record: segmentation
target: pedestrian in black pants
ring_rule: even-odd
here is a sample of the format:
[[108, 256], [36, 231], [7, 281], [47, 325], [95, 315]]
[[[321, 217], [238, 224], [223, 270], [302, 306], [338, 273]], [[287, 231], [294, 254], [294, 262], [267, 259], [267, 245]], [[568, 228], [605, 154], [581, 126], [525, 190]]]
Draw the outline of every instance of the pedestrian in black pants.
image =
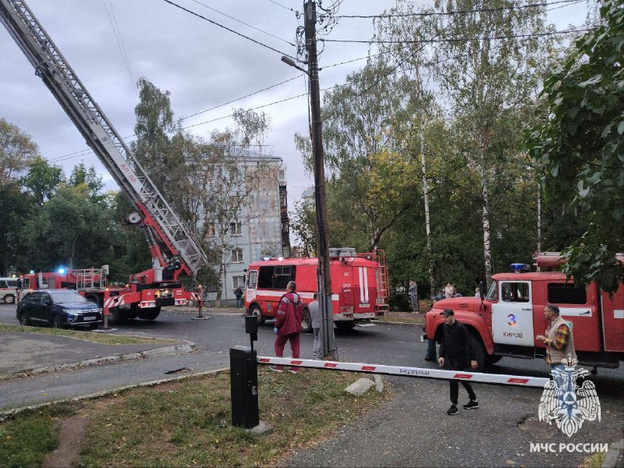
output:
[[[470, 362], [471, 369], [475, 369], [479, 366], [476, 357], [476, 351], [470, 333], [464, 325], [456, 320], [452, 309], [446, 309], [440, 314], [445, 317], [441, 345], [439, 351], [439, 365], [449, 370], [466, 370]], [[450, 395], [451, 405], [447, 412], [448, 415], [454, 415], [458, 413], [457, 403], [458, 404], [459, 380], [450, 380]], [[462, 406], [465, 409], [477, 409], [479, 405], [476, 395], [470, 383], [462, 380], [461, 383], [466, 390], [470, 399], [468, 403]]]

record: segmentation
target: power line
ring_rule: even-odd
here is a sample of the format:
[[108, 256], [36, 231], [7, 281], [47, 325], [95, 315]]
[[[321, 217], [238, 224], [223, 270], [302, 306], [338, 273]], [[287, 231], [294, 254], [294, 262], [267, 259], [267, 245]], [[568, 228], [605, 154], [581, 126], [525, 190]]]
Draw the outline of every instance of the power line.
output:
[[246, 26], [269, 36], [284, 42], [291, 46], [296, 47], [296, 45], [284, 39], [256, 27], [218, 10], [207, 5], [197, 0], [190, 0], [195, 3], [235, 21]]
[[178, 119], [181, 121], [200, 114], [211, 111], [224, 106], [235, 102], [252, 96], [271, 89], [297, 79], [304, 75], [298, 75], [298, 76], [288, 79], [276, 84], [267, 87], [257, 91], [253, 92], [241, 97], [233, 99], [229, 101], [195, 113]]
[[519, 9], [540, 7], [543, 6], [550, 6], [563, 3], [570, 4], [580, 3], [582, 0], [556, 0], [558, 1], [538, 3], [523, 5], [515, 5], [513, 4], [509, 6], [493, 8], [484, 8], [461, 10], [446, 12], [437, 12], [431, 11], [427, 12], [407, 13], [373, 15], [337, 15], [336, 18], [353, 19], [381, 19], [392, 18], [415, 17], [446, 16], [475, 13], [491, 12], [498, 11]]
[[[104, 7], [105, 9], [115, 37], [123, 62], [133, 85], [136, 83], [124, 44], [111, 0], [107, 0], [103, 0]], [[108, 1], [109, 7], [107, 5], [107, 1]]]
[[389, 40], [354, 40], [332, 39], [318, 39], [322, 41], [334, 43], [355, 43], [378, 44], [425, 44], [451, 42], [459, 42], [477, 40], [489, 41], [494, 40], [500, 40], [516, 38], [527, 38], [551, 36], [565, 34], [573, 34], [581, 32], [586, 32], [595, 31], [597, 28], [585, 28], [581, 29], [570, 29], [558, 31], [539, 33], [512, 35], [481, 37], [445, 38], [441, 39], [428, 39], [408, 41], [406, 40], [395, 41]]
[[274, 0], [267, 0], [270, 2], [274, 4], [292, 12], [298, 13], [293, 9], [277, 2]]
[[163, 0], [164, 2], [169, 4], [179, 9], [199, 18], [212, 24], [228, 31], [252, 42], [263, 47], [275, 52], [281, 55], [286, 55], [294, 60], [295, 58], [289, 55], [263, 43], [247, 36], [212, 20], [206, 17], [175, 3], [170, 0]]

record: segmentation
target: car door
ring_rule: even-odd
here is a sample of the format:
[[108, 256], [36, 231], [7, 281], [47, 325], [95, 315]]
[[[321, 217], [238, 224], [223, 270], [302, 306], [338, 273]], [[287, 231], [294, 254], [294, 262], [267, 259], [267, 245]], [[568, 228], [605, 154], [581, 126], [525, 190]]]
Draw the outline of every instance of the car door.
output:
[[30, 319], [36, 321], [40, 321], [40, 302], [41, 292], [33, 292], [26, 295], [23, 299], [22, 312]]
[[51, 298], [48, 292], [40, 292], [35, 306], [37, 311], [37, 316], [38, 320], [45, 322], [49, 322], [50, 318], [50, 312], [51, 306], [48, 305], [48, 302], [51, 302]]

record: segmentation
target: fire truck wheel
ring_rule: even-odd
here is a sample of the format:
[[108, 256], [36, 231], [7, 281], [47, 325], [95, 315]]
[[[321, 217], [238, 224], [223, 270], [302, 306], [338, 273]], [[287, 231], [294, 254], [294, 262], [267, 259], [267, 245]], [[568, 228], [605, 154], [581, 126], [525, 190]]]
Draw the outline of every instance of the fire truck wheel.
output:
[[259, 326], [260, 325], [262, 325], [265, 321], [265, 319], [263, 315], [262, 317], [261, 311], [258, 305], [254, 304], [250, 309], [249, 314], [251, 316], [253, 316], [257, 318]]
[[487, 355], [485, 359], [486, 359], [486, 365], [489, 366], [495, 364], [500, 361], [503, 357], [504, 356], [491, 355]]
[[353, 329], [356, 325], [357, 324], [353, 321], [339, 321], [334, 323], [339, 330], [344, 331]]
[[140, 319], [147, 320], [153, 320], [157, 318], [160, 313], [161, 309], [160, 307], [154, 307], [152, 308], [148, 308], [142, 309], [138, 312], [138, 316]]
[[475, 352], [478, 365], [477, 369], [474, 369], [478, 372], [481, 372], [487, 364], [486, 360], [487, 356], [486, 350], [484, 345], [479, 335], [475, 332], [471, 331], [471, 335], [476, 346], [476, 350]]
[[6, 304], [13, 304], [15, 301], [15, 296], [9, 294], [4, 297], [4, 300]]
[[124, 320], [125, 316], [121, 313], [118, 307], [114, 307], [109, 309], [109, 322], [115, 324], [120, 324], [124, 322]]
[[312, 333], [312, 326], [310, 314], [308, 308], [304, 309], [304, 317], [301, 323], [302, 332], [305, 333]]

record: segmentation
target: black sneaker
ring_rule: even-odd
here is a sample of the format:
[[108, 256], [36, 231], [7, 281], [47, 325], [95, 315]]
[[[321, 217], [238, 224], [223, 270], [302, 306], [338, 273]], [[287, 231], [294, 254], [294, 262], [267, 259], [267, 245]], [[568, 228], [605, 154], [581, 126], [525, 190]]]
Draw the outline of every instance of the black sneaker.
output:
[[458, 409], [456, 405], [451, 405], [449, 409], [447, 410], [447, 414], [449, 415], [453, 415], [457, 414], [459, 410]]
[[463, 408], [467, 410], [473, 409], [477, 409], [479, 408], [479, 404], [477, 400], [470, 400], [468, 404], [463, 405]]

